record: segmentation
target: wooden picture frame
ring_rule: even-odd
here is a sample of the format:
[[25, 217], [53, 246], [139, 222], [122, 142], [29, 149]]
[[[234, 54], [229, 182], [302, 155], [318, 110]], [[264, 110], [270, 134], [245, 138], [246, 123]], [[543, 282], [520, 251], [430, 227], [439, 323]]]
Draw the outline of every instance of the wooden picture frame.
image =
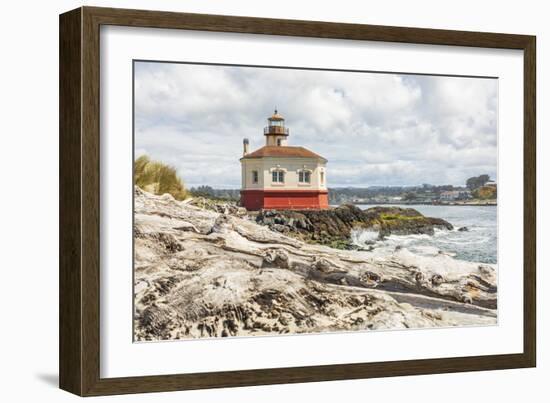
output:
[[[535, 128], [536, 116], [536, 42], [534, 36], [365, 25], [242, 17], [86, 7], [81, 7], [60, 16], [60, 321], [60, 388], [78, 395], [85, 396], [289, 383], [474, 371], [534, 367], [536, 363], [536, 166]], [[498, 355], [318, 366], [116, 378], [100, 378], [100, 371], [99, 259], [100, 231], [99, 113], [100, 30], [101, 25], [112, 25], [293, 36], [507, 49], [518, 49], [524, 51], [524, 245], [523, 292], [524, 298], [523, 353]]]

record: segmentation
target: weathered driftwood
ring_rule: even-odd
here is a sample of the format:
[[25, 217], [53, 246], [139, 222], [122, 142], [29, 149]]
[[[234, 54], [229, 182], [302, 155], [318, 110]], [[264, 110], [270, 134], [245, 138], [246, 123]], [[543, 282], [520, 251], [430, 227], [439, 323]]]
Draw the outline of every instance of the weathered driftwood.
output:
[[444, 255], [433, 258], [421, 258], [401, 249], [390, 256], [379, 256], [371, 252], [340, 250], [304, 243], [237, 216], [199, 208], [189, 203], [178, 202], [167, 195], [155, 197], [136, 188], [135, 209], [135, 327], [137, 340], [146, 340], [335, 331], [389, 329], [496, 324], [496, 272], [493, 266], [456, 261]]

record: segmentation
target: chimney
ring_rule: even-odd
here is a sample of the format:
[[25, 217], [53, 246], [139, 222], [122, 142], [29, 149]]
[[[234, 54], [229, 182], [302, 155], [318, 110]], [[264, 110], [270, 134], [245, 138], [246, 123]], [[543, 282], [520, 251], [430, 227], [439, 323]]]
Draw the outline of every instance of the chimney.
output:
[[249, 152], [249, 141], [246, 137], [244, 140], [243, 138], [243, 156], [247, 155]]

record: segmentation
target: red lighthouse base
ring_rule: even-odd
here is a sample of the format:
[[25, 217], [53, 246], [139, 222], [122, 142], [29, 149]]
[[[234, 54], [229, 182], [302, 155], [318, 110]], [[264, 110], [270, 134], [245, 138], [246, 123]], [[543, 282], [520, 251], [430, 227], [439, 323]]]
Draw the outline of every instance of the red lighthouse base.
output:
[[289, 209], [299, 210], [306, 209], [325, 209], [329, 207], [328, 202], [328, 190], [241, 190], [241, 205], [251, 211], [263, 209], [278, 209], [282, 210]]

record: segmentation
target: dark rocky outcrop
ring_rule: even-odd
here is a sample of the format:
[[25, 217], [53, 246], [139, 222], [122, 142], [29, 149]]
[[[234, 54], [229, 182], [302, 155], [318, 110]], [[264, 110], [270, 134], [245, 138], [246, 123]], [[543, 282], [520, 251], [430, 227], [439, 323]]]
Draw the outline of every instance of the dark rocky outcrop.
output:
[[380, 238], [393, 234], [399, 235], [420, 234], [434, 235], [434, 229], [445, 229], [450, 230], [454, 227], [448, 222], [439, 218], [426, 217], [416, 210], [411, 208], [389, 207], [375, 207], [363, 210], [349, 203], [332, 209], [322, 210], [263, 210], [256, 217], [256, 223], [267, 226], [272, 230], [296, 237], [304, 241], [326, 245], [341, 249], [351, 249], [355, 248], [350, 239], [351, 231], [357, 228], [363, 228], [378, 231]]

